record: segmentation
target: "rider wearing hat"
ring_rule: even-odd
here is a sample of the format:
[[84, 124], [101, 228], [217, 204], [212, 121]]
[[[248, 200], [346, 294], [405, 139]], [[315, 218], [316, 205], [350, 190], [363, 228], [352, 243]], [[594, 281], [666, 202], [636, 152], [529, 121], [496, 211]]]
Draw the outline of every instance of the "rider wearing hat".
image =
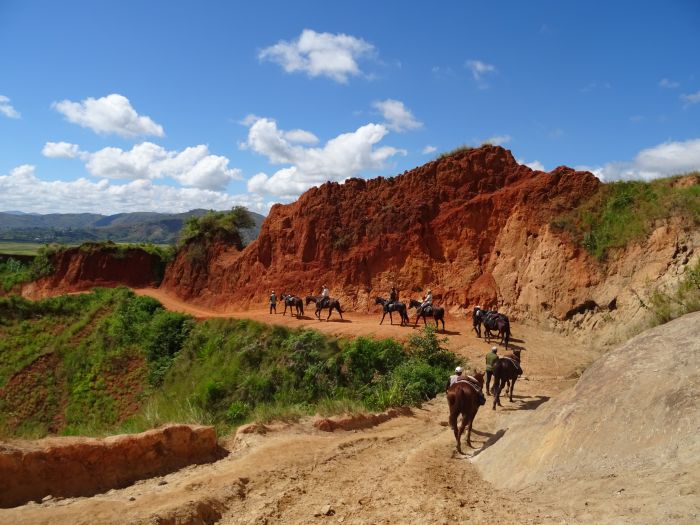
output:
[[419, 308], [419, 313], [423, 313], [424, 309], [432, 305], [433, 296], [432, 295], [432, 290], [429, 288], [426, 293], [423, 299], [423, 301]]
[[322, 298], [321, 302], [321, 306], [322, 308], [327, 306], [329, 302], [330, 296], [329, 290], [326, 284], [324, 284], [322, 288], [321, 295]]
[[455, 374], [451, 375], [449, 379], [449, 381], [446, 387], [446, 390], [451, 386], [458, 381], [463, 380], [464, 378], [462, 374], [463, 370], [461, 366], [457, 366], [455, 369]]

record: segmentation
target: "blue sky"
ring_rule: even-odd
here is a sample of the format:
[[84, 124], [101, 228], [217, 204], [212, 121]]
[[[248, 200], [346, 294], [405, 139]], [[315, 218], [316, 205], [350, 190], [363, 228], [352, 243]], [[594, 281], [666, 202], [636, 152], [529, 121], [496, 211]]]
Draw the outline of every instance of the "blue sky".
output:
[[420, 165], [453, 147], [490, 140], [511, 149], [516, 158], [546, 171], [562, 164], [590, 169], [603, 179], [649, 178], [700, 168], [700, 3], [695, 1], [635, 2], [252, 2], [45, 2], [0, 0], [0, 210], [63, 212], [182, 211], [197, 207], [223, 209], [239, 202], [264, 213], [273, 202], [287, 202], [312, 185], [353, 176], [393, 175]]

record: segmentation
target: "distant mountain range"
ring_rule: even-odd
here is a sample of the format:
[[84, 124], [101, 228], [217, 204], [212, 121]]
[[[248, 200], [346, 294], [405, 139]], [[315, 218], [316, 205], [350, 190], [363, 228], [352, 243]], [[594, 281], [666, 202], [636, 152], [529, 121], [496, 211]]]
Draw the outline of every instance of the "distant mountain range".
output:
[[[179, 232], [187, 218], [191, 216], [202, 216], [210, 210], [195, 209], [184, 213], [172, 214], [145, 212], [123, 213], [112, 215], [107, 215], [85, 213], [71, 214], [31, 214], [18, 211], [0, 212], [0, 241], [51, 243], [79, 243], [88, 241], [111, 240], [115, 242], [121, 242], [165, 244], [175, 242]], [[256, 239], [265, 216], [249, 211], [255, 223], [253, 228], [242, 231], [245, 244]]]

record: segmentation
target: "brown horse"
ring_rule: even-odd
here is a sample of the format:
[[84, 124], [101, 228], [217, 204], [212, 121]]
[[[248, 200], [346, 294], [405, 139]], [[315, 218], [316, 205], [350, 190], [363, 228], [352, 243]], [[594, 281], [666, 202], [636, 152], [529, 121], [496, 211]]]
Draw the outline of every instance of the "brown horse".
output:
[[304, 315], [304, 304], [302, 299], [296, 296], [289, 294], [287, 295], [283, 294], [282, 296], [285, 306], [283, 316], [286, 315], [287, 308], [289, 307], [291, 315], [294, 316], [296, 311], [296, 316]]
[[520, 356], [521, 350], [513, 350], [513, 355], [511, 359], [507, 356], [499, 358], [493, 365], [493, 376], [494, 380], [493, 393], [493, 409], [495, 410], [497, 405], [502, 406], [500, 399], [500, 394], [508, 381], [510, 381], [509, 402], [513, 402], [513, 397], [514, 386], [517, 379], [522, 372], [520, 365]]
[[[473, 377], [478, 381], [479, 387], [479, 391], [469, 382], [463, 380], [455, 383], [448, 388], [447, 393], [447, 399], [450, 412], [449, 418], [449, 422], [454, 432], [458, 452], [462, 455], [461, 442], [461, 437], [468, 424], [467, 444], [471, 449], [472, 445], [470, 439], [473, 421], [481, 404], [483, 394], [479, 395], [483, 386], [484, 373], [478, 372]], [[460, 413], [463, 416], [459, 428], [457, 426], [457, 420]]]
[[409, 303], [409, 308], [416, 308], [417, 313], [414, 327], [415, 327], [422, 316], [425, 325], [427, 324], [426, 317], [433, 317], [436, 325], [436, 329], [438, 329], [438, 321], [442, 322], [442, 330], [445, 331], [445, 320], [444, 322], [445, 311], [443, 307], [430, 306], [430, 307], [422, 310], [420, 307], [422, 303], [412, 298]]
[[312, 302], [316, 304], [315, 316], [321, 321], [320, 314], [321, 310], [328, 307], [328, 315], [326, 321], [330, 318], [331, 314], [334, 309], [339, 313], [341, 320], [343, 319], [342, 312], [339, 301], [333, 298], [328, 298], [327, 302], [324, 305], [322, 296], [306, 296], [306, 306]]

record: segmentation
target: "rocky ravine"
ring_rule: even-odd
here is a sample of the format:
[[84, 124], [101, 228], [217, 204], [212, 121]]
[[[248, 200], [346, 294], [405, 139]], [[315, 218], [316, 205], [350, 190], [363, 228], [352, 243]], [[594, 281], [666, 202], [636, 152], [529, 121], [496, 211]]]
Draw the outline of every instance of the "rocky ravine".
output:
[[700, 395], [700, 311], [642, 333], [604, 355], [586, 370], [574, 388], [561, 394], [533, 413], [510, 419], [502, 439], [479, 455], [476, 462], [486, 479], [502, 489], [517, 491], [521, 496], [550, 501], [555, 500], [570, 513], [575, 522], [618, 523], [697, 523], [700, 516], [700, 472]]
[[307, 191], [294, 204], [273, 206], [256, 241], [242, 251], [220, 244], [210, 247], [207, 257], [197, 261], [184, 250], [168, 268], [162, 287], [182, 299], [204, 306], [222, 310], [264, 303], [270, 290], [306, 295], [327, 283], [346, 309], [374, 309], [374, 296], [385, 295], [393, 282], [397, 284], [404, 299], [418, 295], [431, 286], [437, 302], [456, 312], [474, 305], [497, 307], [519, 318], [556, 325], [594, 327], [605, 319], [614, 323], [609, 338], [623, 339], [620, 326], [643, 315], [636, 295], [652, 284], [675, 282], [700, 245], [700, 234], [677, 221], [660, 224], [650, 237], [611, 258], [613, 262], [603, 266], [572, 242], [568, 235], [551, 229], [550, 221], [592, 195], [601, 183], [591, 174], [560, 167], [546, 174], [518, 164], [508, 150], [491, 145], [445, 157], [393, 178], [351, 179], [343, 184], [331, 183]]

